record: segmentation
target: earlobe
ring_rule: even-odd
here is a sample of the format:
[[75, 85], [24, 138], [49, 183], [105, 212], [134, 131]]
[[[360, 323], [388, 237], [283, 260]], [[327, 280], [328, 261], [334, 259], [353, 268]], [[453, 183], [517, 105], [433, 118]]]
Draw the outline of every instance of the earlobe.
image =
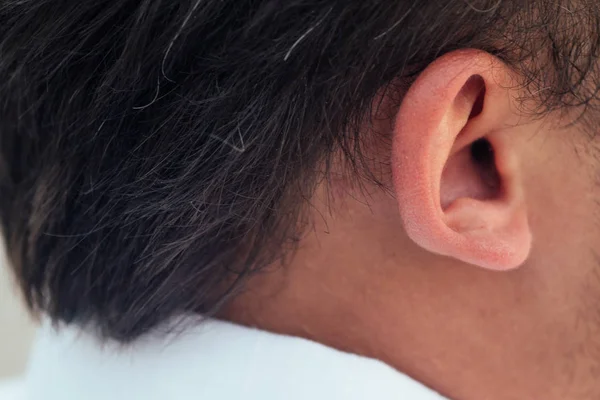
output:
[[504, 270], [519, 267], [528, 256], [532, 244], [517, 157], [516, 141], [511, 139], [510, 127], [506, 123], [511, 116], [509, 73], [502, 64], [491, 55], [477, 51], [461, 51], [444, 56], [429, 66], [413, 84], [404, 98], [396, 119], [392, 150], [394, 182], [399, 208], [407, 233], [417, 244], [431, 252], [452, 257], [487, 269]]

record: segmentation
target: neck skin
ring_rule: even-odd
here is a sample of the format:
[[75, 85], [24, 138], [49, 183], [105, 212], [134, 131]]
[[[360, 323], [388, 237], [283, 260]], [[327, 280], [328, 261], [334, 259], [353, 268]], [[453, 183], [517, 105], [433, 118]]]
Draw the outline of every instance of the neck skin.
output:
[[[554, 264], [546, 264], [543, 252], [532, 254], [528, 266], [504, 273], [485, 271], [428, 252], [416, 246], [398, 227], [400, 223], [393, 200], [386, 193], [368, 193], [370, 208], [364, 199], [348, 199], [336, 204], [338, 212], [326, 219], [315, 219], [315, 229], [304, 240], [292, 263], [284, 267], [274, 267], [252, 279], [245, 292], [235, 299], [223, 315], [226, 319], [274, 332], [304, 337], [338, 349], [382, 360], [449, 398], [466, 400], [581, 399], [599, 398], [600, 392], [591, 372], [598, 366], [589, 340], [594, 324], [582, 321], [577, 298], [571, 294], [581, 292], [581, 282], [589, 279], [596, 267], [573, 269], [570, 274], [564, 275], [563, 265], [590, 265], [582, 254], [574, 259], [572, 255], [581, 244], [579, 238], [553, 234], [542, 209], [531, 221], [542, 232], [536, 238], [565, 251], [554, 254]], [[571, 178], [570, 184], [575, 186], [583, 183]], [[540, 196], [546, 191], [541, 184]], [[561, 223], [569, 224], [567, 216]]]

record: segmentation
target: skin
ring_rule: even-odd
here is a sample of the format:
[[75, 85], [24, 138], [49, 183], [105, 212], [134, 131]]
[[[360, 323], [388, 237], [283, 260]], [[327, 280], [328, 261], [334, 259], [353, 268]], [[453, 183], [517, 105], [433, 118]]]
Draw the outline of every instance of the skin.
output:
[[[307, 231], [293, 260], [283, 268], [274, 267], [255, 277], [228, 309], [225, 318], [275, 332], [308, 338], [335, 348], [380, 359], [454, 400], [600, 399], [600, 385], [596, 380], [600, 366], [600, 268], [595, 250], [599, 237], [596, 145], [582, 124], [568, 125], [569, 117], [555, 112], [538, 119], [520, 112], [516, 98], [522, 95], [508, 69], [488, 54], [471, 51], [452, 53], [429, 67], [406, 93], [401, 107], [389, 106], [394, 118], [377, 120], [375, 128], [392, 142], [368, 147], [390, 192], [364, 182], [359, 187], [344, 180], [322, 184], [311, 203], [315, 206], [314, 229]], [[480, 174], [464, 151], [480, 138], [488, 139], [495, 151], [493, 167], [499, 175], [502, 190], [494, 189], [488, 174]], [[470, 76], [482, 77], [485, 88], [483, 111], [470, 117], [481, 94], [481, 85], [468, 84]], [[365, 134], [376, 135], [365, 127]]]

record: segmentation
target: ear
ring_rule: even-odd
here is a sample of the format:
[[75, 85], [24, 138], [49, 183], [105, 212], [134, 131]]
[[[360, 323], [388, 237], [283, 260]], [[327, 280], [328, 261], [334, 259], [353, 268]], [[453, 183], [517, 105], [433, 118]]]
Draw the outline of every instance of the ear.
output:
[[399, 209], [407, 232], [413, 241], [427, 250], [488, 269], [505, 270], [517, 267], [525, 261], [530, 251], [531, 237], [520, 176], [517, 143], [513, 138], [509, 121], [515, 118], [513, 102], [511, 74], [506, 66], [489, 54], [473, 50], [465, 50], [447, 54], [430, 65], [411, 86], [401, 104], [394, 127], [392, 153], [394, 183]]

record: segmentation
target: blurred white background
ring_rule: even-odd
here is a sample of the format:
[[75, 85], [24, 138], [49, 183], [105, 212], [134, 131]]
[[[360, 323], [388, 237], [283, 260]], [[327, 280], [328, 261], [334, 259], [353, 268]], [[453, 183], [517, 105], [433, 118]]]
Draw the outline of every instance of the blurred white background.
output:
[[34, 324], [32, 320], [26, 312], [13, 282], [12, 275], [9, 273], [5, 254], [0, 244], [0, 380], [23, 373], [26, 366], [28, 352], [30, 348], [34, 333]]

